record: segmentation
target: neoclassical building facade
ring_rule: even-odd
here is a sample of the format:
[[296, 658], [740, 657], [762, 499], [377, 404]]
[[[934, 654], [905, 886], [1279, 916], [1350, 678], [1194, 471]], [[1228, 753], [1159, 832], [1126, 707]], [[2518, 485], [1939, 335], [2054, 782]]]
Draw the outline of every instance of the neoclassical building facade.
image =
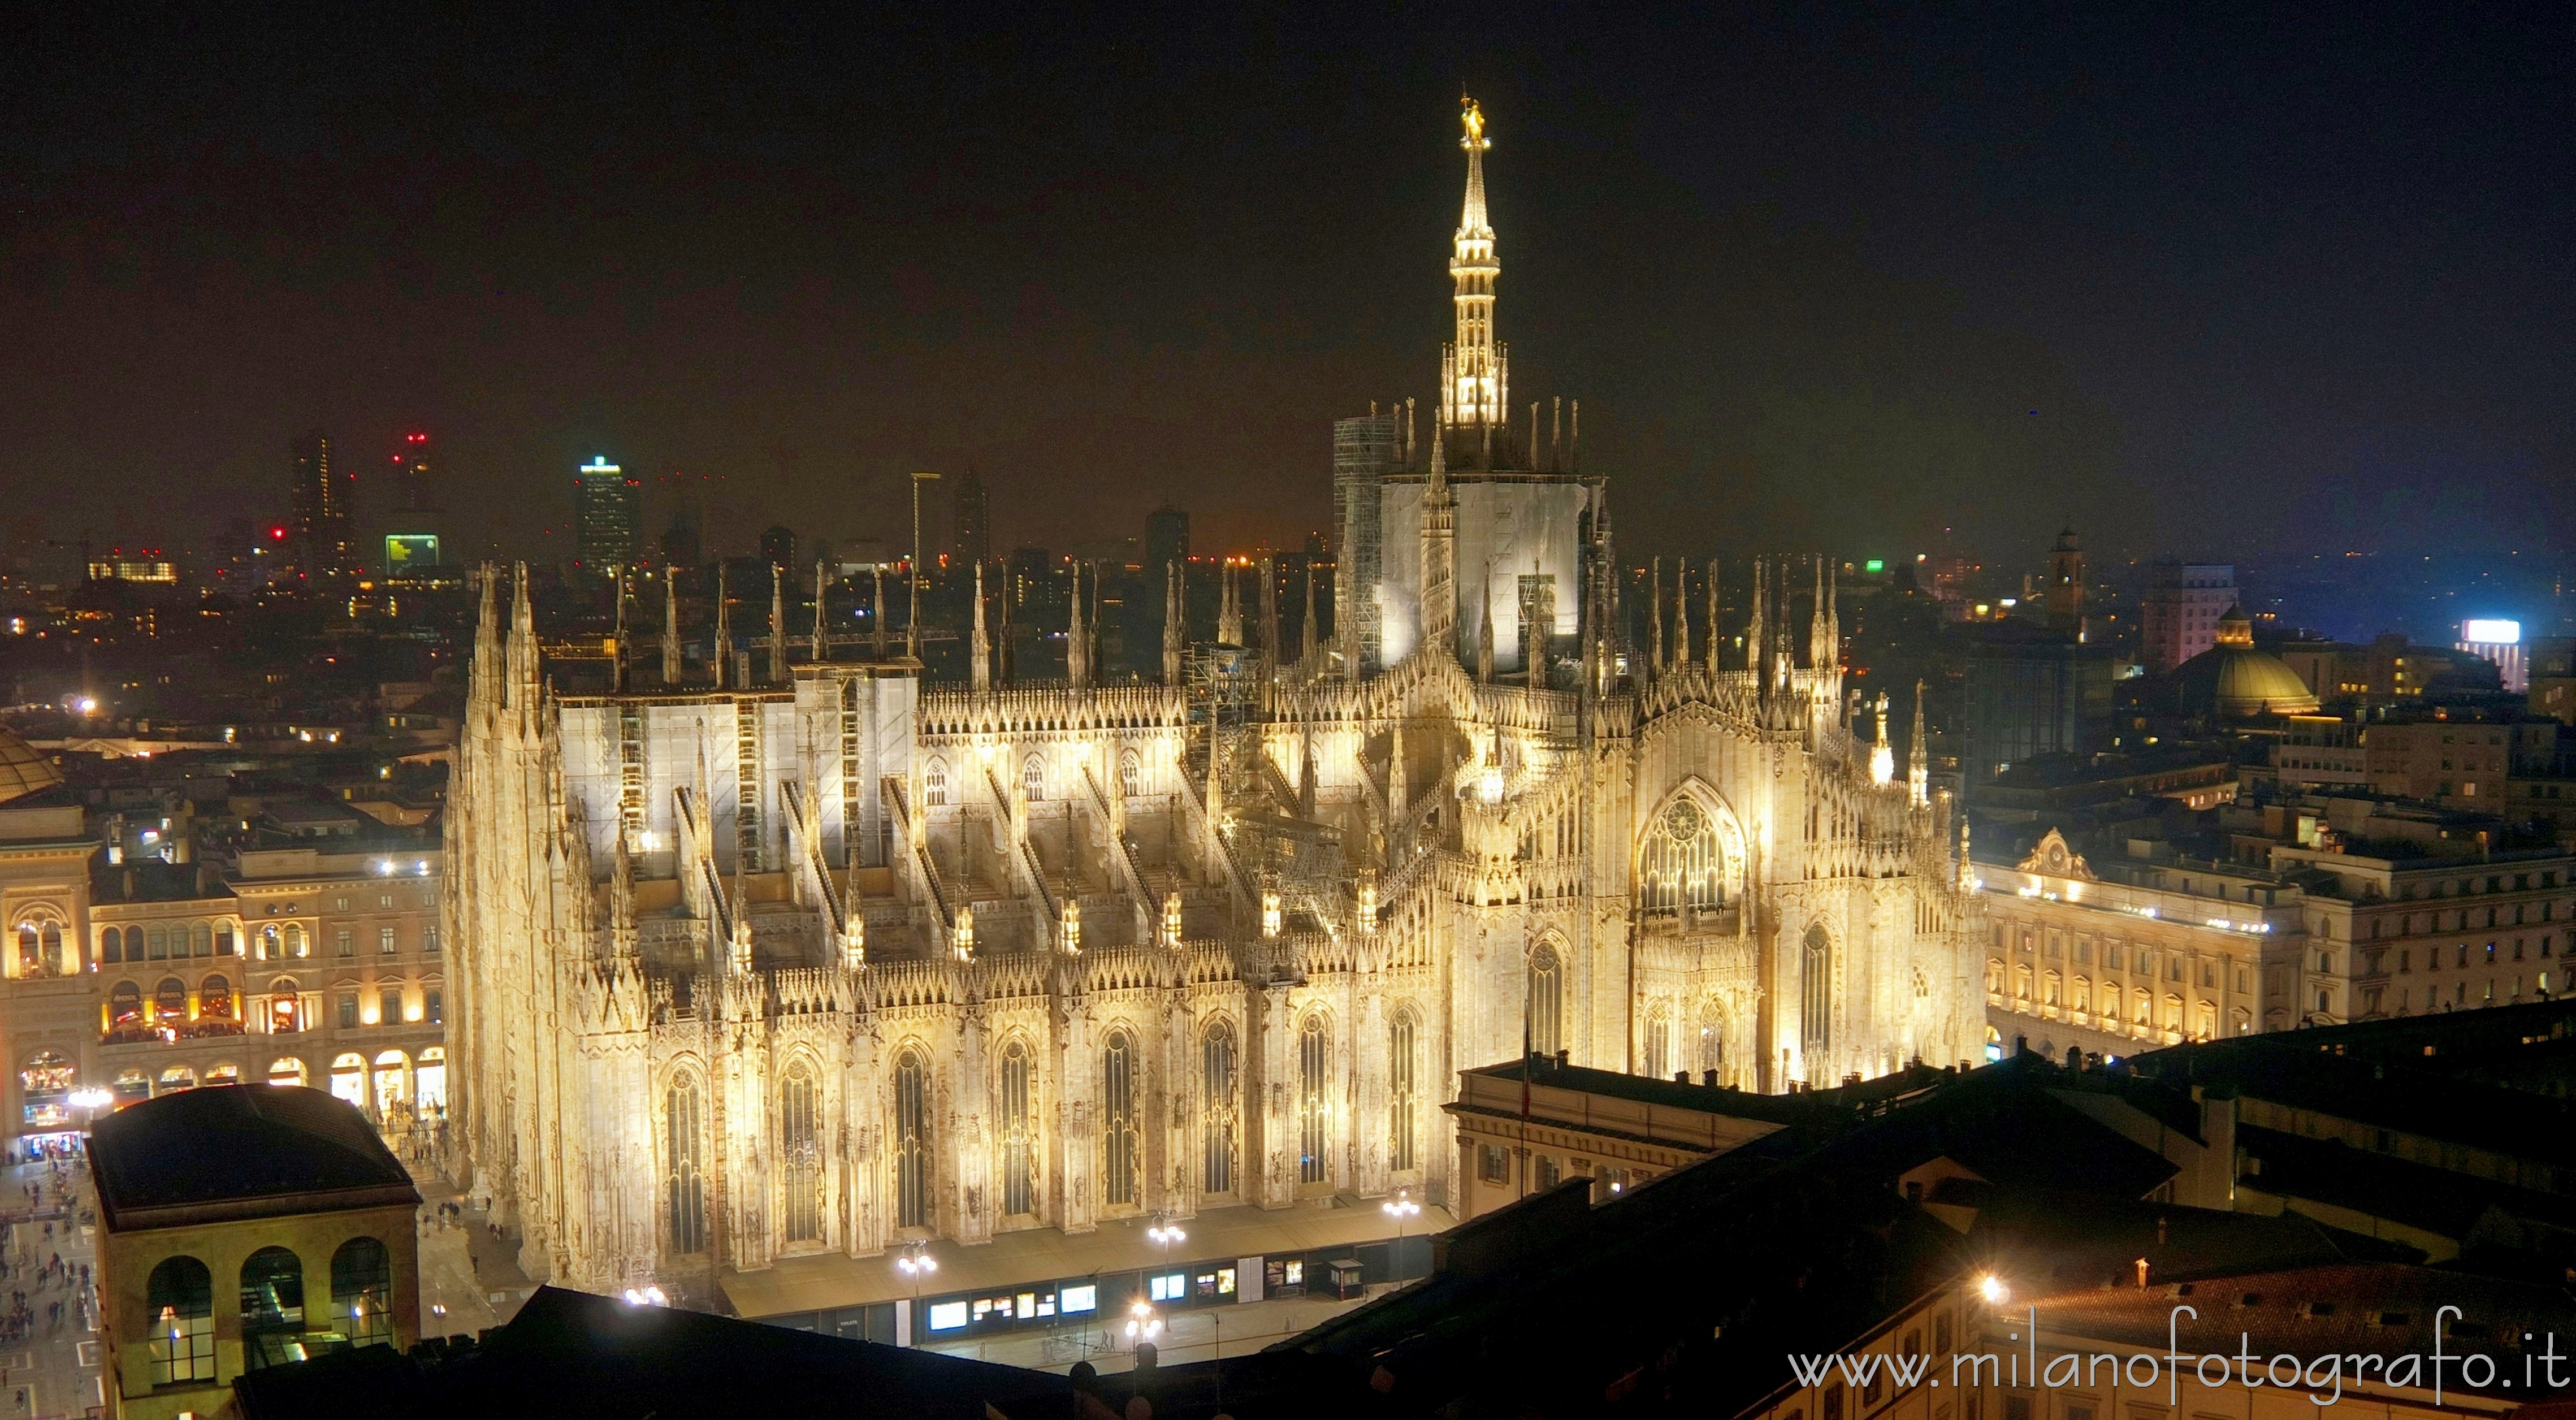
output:
[[654, 1282], [688, 1291], [797, 1253], [873, 1254], [924, 1238], [976, 1244], [1004, 1232], [1405, 1188], [1444, 1198], [1460, 1165], [1441, 1113], [1461, 1070], [1539, 1050], [1609, 1070], [1700, 1073], [1768, 1092], [1978, 1054], [1984, 1003], [1948, 806], [1896, 765], [1844, 700], [1830, 582], [1820, 574], [1796, 635], [1786, 566], [1765, 567], [1740, 640], [1678, 589], [1629, 634], [1601, 478], [1576, 471], [1565, 425], [1513, 427], [1491, 299], [1499, 267], [1484, 207], [1482, 117], [1467, 111], [1468, 197], [1452, 260], [1459, 320], [1429, 436], [1390, 425], [1391, 466], [1368, 475], [1378, 583], [1342, 588], [1335, 641], [1282, 646], [1271, 580], [1250, 615], [1230, 588], [1213, 644], [1189, 644], [1167, 615], [1162, 685], [1100, 685], [1079, 596], [1065, 681], [996, 689], [978, 623], [975, 689], [926, 684], [902, 647], [790, 658], [774, 611], [767, 675], [754, 685], [687, 684], [676, 635], [603, 696], [549, 690], [524, 588], [488, 574], [446, 832], [460, 1169], [517, 1230], [530, 1274], [597, 1291]]

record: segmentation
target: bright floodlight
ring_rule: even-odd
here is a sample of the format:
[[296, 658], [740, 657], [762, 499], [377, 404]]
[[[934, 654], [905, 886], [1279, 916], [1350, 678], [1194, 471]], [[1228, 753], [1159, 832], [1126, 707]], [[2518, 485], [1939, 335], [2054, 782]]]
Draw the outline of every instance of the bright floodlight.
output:
[[2518, 621], [2510, 619], [2470, 619], [2461, 624], [2461, 637], [2464, 642], [2475, 644], [2510, 645], [2519, 643], [2522, 630]]
[[1990, 1273], [1985, 1275], [1979, 1280], [1978, 1287], [1980, 1295], [1989, 1303], [1999, 1305], [2008, 1299], [2010, 1294], [2009, 1289], [2000, 1277]]

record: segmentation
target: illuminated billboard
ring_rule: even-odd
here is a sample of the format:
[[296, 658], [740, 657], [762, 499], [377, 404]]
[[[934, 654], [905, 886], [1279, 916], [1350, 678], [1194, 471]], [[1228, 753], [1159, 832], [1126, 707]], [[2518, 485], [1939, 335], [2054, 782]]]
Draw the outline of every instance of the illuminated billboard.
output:
[[2474, 619], [2464, 621], [2461, 626], [2461, 641], [2476, 645], [2513, 645], [2519, 643], [2521, 629], [2518, 621], [2507, 619]]
[[395, 534], [385, 537], [385, 565], [388, 576], [399, 577], [408, 572], [438, 568], [441, 564], [440, 541], [434, 534]]

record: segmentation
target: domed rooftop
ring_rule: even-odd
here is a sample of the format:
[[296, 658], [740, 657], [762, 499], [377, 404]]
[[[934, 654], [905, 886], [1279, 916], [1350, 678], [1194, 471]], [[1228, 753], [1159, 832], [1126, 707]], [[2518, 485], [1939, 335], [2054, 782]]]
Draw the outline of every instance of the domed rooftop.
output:
[[62, 776], [50, 759], [28, 746], [24, 740], [5, 725], [0, 725], [0, 805], [62, 784]]
[[2221, 620], [2213, 648], [2183, 663], [2171, 674], [2176, 707], [2188, 713], [2240, 719], [2269, 714], [2311, 713], [2319, 708], [2319, 698], [2281, 659], [2254, 647], [2250, 619], [2238, 608], [2232, 608]]

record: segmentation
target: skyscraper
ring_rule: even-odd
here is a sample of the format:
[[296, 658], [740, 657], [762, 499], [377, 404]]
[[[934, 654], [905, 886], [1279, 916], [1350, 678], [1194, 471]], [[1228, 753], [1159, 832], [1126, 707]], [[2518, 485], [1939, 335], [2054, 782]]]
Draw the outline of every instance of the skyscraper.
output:
[[296, 439], [292, 445], [291, 526], [298, 570], [309, 579], [337, 578], [349, 572], [353, 554], [350, 509], [350, 476], [334, 476], [329, 438], [317, 428]]
[[784, 525], [773, 525], [761, 534], [758, 543], [759, 555], [764, 562], [783, 569], [793, 579], [798, 567], [797, 540], [793, 531]]
[[959, 562], [969, 565], [989, 559], [991, 540], [988, 493], [979, 476], [970, 469], [954, 483], [953, 510], [954, 551]]
[[1183, 509], [1167, 505], [1148, 515], [1146, 523], [1143, 557], [1145, 570], [1151, 577], [1160, 577], [1167, 566], [1189, 558], [1191, 547], [1189, 516]]
[[380, 520], [383, 537], [384, 569], [388, 576], [413, 576], [442, 566], [443, 513], [432, 471], [429, 434], [416, 430], [403, 434], [391, 459], [393, 474], [390, 493]]
[[620, 466], [596, 456], [577, 470], [576, 558], [585, 569], [604, 574], [609, 567], [632, 564], [642, 543], [639, 480], [626, 476]]
[[396, 475], [393, 505], [403, 513], [425, 513], [435, 510], [438, 504], [432, 476], [428, 433], [414, 430], [404, 435], [400, 447], [392, 458]]

